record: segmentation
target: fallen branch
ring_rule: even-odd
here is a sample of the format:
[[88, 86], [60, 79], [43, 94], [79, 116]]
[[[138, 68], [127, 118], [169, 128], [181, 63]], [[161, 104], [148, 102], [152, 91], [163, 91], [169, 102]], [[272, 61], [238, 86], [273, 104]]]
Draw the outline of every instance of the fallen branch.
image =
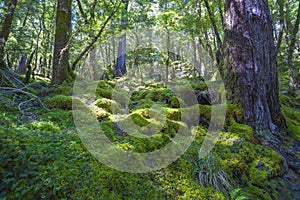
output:
[[16, 93], [16, 92], [28, 95], [28, 96], [32, 97], [31, 99], [21, 103], [18, 106], [19, 110], [22, 112], [20, 109], [21, 109], [21, 105], [22, 105], [29, 102], [33, 100], [37, 100], [38, 102], [45, 110], [50, 111], [42, 102], [39, 97], [34, 94], [26, 91], [25, 91], [21, 89], [9, 87], [0, 87], [0, 90], [9, 90]]

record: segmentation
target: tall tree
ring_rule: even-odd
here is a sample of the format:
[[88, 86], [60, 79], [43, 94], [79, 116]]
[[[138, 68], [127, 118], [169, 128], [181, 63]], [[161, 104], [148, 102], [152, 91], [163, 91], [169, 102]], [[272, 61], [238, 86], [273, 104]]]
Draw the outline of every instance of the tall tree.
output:
[[71, 7], [72, 1], [70, 0], [58, 0], [57, 7], [56, 19], [55, 42], [54, 46], [53, 67], [53, 71], [52, 75], [51, 84], [60, 84], [66, 80], [66, 76], [69, 68], [69, 51], [71, 31], [71, 20], [72, 12]]
[[4, 59], [5, 55], [5, 48], [6, 42], [8, 39], [9, 33], [10, 35], [10, 30], [12, 23], [15, 9], [17, 5], [17, 0], [10, 0], [8, 4], [8, 10], [3, 23], [0, 34], [0, 68], [4, 68], [5, 67], [5, 63]]
[[240, 104], [243, 114], [243, 119], [245, 123], [250, 125], [257, 133], [263, 136], [271, 136], [267, 133], [278, 133], [278, 128], [285, 128], [285, 121], [281, 113], [278, 94], [278, 82], [276, 54], [276, 50], [273, 39], [271, 19], [267, 0], [225, 0], [225, 32], [226, 60], [227, 73], [225, 75], [226, 83], [229, 99]]
[[299, 32], [300, 16], [300, 2], [299, 2], [297, 15], [295, 23], [290, 36], [290, 41], [289, 46], [287, 50], [287, 62], [289, 69], [289, 94], [293, 96], [296, 96], [297, 83], [296, 81], [293, 63], [293, 56], [296, 45], [298, 30]]
[[[126, 67], [125, 63], [126, 59], [126, 33], [124, 33], [119, 40], [118, 55], [116, 65], [116, 71], [115, 73], [116, 77], [120, 77], [124, 75], [126, 72]], [[128, 8], [129, 0], [123, 0], [122, 2], [124, 3], [124, 7], [121, 14], [121, 29], [124, 30], [127, 28], [128, 22], [128, 17], [127, 12]]]

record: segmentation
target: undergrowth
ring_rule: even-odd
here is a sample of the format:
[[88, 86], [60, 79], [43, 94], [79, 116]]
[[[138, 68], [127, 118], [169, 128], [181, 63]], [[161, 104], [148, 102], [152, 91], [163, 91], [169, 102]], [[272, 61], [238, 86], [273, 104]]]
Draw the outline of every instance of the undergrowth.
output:
[[[72, 102], [87, 107], [98, 121], [100, 127], [111, 141], [119, 148], [140, 153], [154, 151], [163, 147], [173, 138], [180, 127], [186, 125], [181, 122], [181, 115], [185, 108], [180, 108], [181, 99], [177, 97], [168, 89], [156, 86], [148, 86], [133, 92], [132, 96], [128, 99], [129, 105], [123, 102], [118, 102], [112, 99], [114, 82], [100, 81], [96, 90], [96, 99], [87, 106], [85, 101], [71, 96], [71, 85], [63, 85], [52, 90], [40, 91], [43, 96], [43, 103], [51, 110], [47, 111], [39, 106], [32, 105], [34, 109], [27, 112], [35, 113], [34, 117], [24, 120], [20, 111], [16, 105], [22, 100], [20, 95], [2, 96], [0, 115], [0, 176], [2, 184], [0, 184], [0, 198], [13, 199], [278, 199], [278, 183], [270, 180], [280, 176], [283, 163], [283, 158], [275, 151], [257, 144], [252, 130], [249, 126], [241, 124], [241, 112], [236, 105], [227, 104], [226, 124], [220, 135], [217, 143], [209, 156], [202, 159], [198, 158], [199, 150], [207, 133], [207, 123], [211, 117], [211, 105], [199, 105], [199, 113], [202, 118], [198, 126], [193, 129], [195, 140], [183, 156], [167, 167], [153, 173], [135, 174], [117, 171], [102, 164], [89, 153], [81, 142], [72, 119], [72, 109], [81, 109], [72, 106]], [[289, 128], [288, 134], [295, 139], [299, 139], [300, 114], [299, 109], [300, 101], [286, 96], [281, 96], [282, 109], [287, 121]], [[160, 129], [152, 138], [138, 138], [127, 133], [118, 126], [119, 122], [115, 111], [127, 112], [127, 118], [123, 119], [126, 125], [126, 120], [131, 119], [142, 129], [150, 124]], [[152, 120], [153, 104], [159, 104], [167, 116], [164, 124], [159, 120]], [[207, 89], [204, 83], [193, 83], [192, 88], [199, 90]]]

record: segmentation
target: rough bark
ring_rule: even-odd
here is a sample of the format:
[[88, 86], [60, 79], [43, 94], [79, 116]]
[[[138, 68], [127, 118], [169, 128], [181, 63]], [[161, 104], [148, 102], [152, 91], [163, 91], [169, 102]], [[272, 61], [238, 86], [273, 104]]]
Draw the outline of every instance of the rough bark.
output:
[[226, 0], [225, 5], [225, 30], [226, 64], [227, 73], [225, 74], [226, 84], [229, 99], [239, 104], [243, 114], [243, 121], [252, 127], [258, 135], [262, 136], [271, 137], [271, 133], [278, 133], [280, 128], [285, 128], [285, 121], [281, 113], [278, 94], [278, 82], [276, 54], [276, 50], [273, 39], [271, 19], [267, 0]]
[[15, 9], [17, 5], [17, 0], [10, 0], [8, 4], [8, 10], [5, 17], [1, 30], [0, 35], [0, 68], [5, 68], [5, 58], [4, 60], [5, 54], [5, 48], [6, 42], [8, 39], [10, 32], [10, 30], [12, 23]]
[[69, 67], [69, 43], [71, 32], [71, 5], [72, 1], [70, 0], [59, 0], [57, 4], [56, 22], [55, 39], [53, 61], [53, 71], [52, 75], [51, 84], [60, 84], [64, 82], [66, 80], [67, 70]]

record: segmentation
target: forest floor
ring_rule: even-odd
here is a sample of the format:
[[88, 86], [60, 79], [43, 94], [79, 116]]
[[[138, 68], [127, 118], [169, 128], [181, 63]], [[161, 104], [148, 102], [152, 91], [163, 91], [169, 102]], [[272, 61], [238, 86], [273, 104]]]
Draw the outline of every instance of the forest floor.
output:
[[[200, 123], [193, 131], [195, 139], [185, 153], [178, 159], [168, 166], [157, 171], [145, 173], [136, 173], [120, 172], [101, 163], [90, 153], [82, 142], [76, 128], [73, 118], [72, 101], [79, 102], [78, 98], [72, 96], [72, 84], [65, 84], [49, 89], [45, 80], [33, 81], [26, 87], [17, 89], [11, 85], [2, 85], [0, 91], [0, 180], [0, 199], [295, 199], [300, 198], [299, 185], [291, 180], [298, 179], [300, 172], [299, 162], [300, 156], [300, 97], [292, 98], [285, 94], [288, 77], [283, 72], [280, 76], [280, 99], [283, 112], [289, 129], [281, 133], [283, 156], [272, 148], [260, 145], [252, 130], [249, 126], [241, 124], [241, 111], [234, 104], [227, 104], [226, 118], [224, 127], [216, 144], [208, 156], [202, 159], [198, 159], [198, 152], [205, 138], [211, 114], [212, 105], [198, 105], [201, 118]], [[138, 138], [128, 134], [120, 129], [114, 119], [115, 115], [112, 108], [120, 106], [112, 97], [115, 81], [99, 81], [95, 94], [96, 99], [87, 106], [105, 134], [117, 148], [127, 151], [142, 153], [157, 150], [166, 145], [182, 125], [180, 102], [165, 88], [156, 84], [148, 85], [137, 90], [129, 98], [129, 117], [137, 124], [142, 127], [152, 123], [162, 126], [159, 122], [155, 122], [151, 119], [150, 108], [155, 103], [160, 104], [167, 117], [166, 121], [158, 133], [151, 138]], [[207, 90], [205, 83], [198, 81], [191, 83], [193, 89], [198, 93]]]

